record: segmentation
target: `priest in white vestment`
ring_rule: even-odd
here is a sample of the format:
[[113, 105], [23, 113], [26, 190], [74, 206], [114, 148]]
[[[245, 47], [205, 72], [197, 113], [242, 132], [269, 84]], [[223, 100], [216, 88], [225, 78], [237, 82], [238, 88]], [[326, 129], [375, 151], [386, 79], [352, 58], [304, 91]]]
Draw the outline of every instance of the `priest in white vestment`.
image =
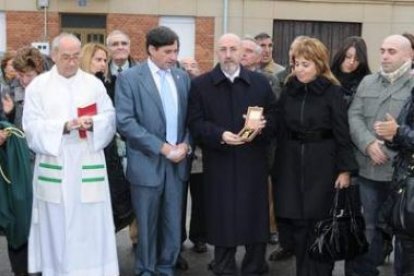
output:
[[114, 109], [103, 85], [96, 77], [79, 69], [80, 41], [73, 35], [61, 34], [52, 41], [52, 57], [56, 64], [50, 71], [35, 78], [27, 88], [23, 116], [23, 126], [29, 146], [36, 154], [36, 158], [33, 181], [34, 193], [33, 211], [29, 241], [29, 273], [41, 272], [43, 276], [112, 276], [119, 275], [115, 235], [103, 148], [111, 141], [115, 131], [115, 118]]

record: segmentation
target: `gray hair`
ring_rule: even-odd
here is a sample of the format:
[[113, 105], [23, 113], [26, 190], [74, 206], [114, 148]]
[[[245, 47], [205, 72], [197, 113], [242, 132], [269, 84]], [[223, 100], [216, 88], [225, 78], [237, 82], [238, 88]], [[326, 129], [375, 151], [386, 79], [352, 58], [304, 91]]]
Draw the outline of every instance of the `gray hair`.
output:
[[241, 41], [243, 42], [244, 41], [249, 41], [253, 42], [256, 46], [255, 48], [255, 52], [257, 55], [261, 55], [262, 53], [262, 49], [255, 39], [253, 37], [249, 36], [245, 36]]
[[81, 46], [81, 42], [74, 34], [70, 33], [61, 33], [53, 39], [52, 44], [52, 52], [58, 51], [59, 49], [60, 43], [62, 39], [67, 38], [77, 42], [79, 45], [80, 48]]
[[125, 36], [128, 42], [129, 43], [130, 43], [130, 39], [128, 35], [125, 33], [119, 30], [114, 30], [108, 34], [106, 40], [106, 46], [110, 46], [110, 42], [113, 36], [120, 35]]

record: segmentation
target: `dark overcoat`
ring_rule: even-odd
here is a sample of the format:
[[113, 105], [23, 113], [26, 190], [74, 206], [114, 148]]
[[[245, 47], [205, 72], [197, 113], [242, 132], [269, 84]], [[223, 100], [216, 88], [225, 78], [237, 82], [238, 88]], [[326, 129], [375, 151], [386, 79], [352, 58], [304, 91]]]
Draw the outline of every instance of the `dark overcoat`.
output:
[[[276, 216], [293, 219], [319, 219], [327, 216], [331, 207], [334, 194], [334, 184], [339, 172], [349, 172], [357, 169], [357, 165], [353, 155], [353, 151], [347, 118], [347, 109], [343, 94], [342, 88], [321, 77], [307, 84], [300, 82], [293, 76], [287, 83], [277, 107], [276, 118], [280, 119], [278, 124], [277, 131], [278, 146], [276, 152], [273, 171], [274, 199]], [[302, 133], [320, 134], [305, 142], [299, 139]]]
[[188, 117], [190, 131], [195, 139], [199, 139], [202, 143], [205, 189], [207, 241], [213, 245], [229, 247], [260, 242], [266, 242], [268, 238], [268, 196], [266, 158], [267, 138], [272, 125], [272, 118], [268, 118], [267, 127], [251, 142], [242, 145], [232, 146], [222, 143], [222, 135], [224, 131], [239, 132], [244, 126], [243, 114], [247, 112], [248, 106], [259, 106], [264, 108], [265, 117], [273, 110], [275, 99], [270, 86], [266, 78], [258, 73], [241, 68], [239, 76], [232, 82], [225, 76], [218, 65], [213, 70], [193, 80], [190, 92]]

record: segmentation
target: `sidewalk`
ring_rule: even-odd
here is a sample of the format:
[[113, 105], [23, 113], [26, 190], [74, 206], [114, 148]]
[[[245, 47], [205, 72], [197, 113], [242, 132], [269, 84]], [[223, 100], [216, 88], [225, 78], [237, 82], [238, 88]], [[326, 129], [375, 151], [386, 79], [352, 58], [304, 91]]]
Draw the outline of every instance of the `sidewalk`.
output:
[[[207, 276], [214, 275], [207, 270], [207, 264], [212, 260], [213, 249], [209, 246], [208, 252], [199, 254], [200, 253], [194, 253], [191, 249], [192, 243], [187, 240], [183, 254], [184, 258], [189, 262], [189, 270], [184, 272], [179, 272], [177, 276]], [[133, 253], [128, 235], [128, 230], [124, 229], [117, 234], [117, 238], [118, 256], [121, 276], [133, 276]], [[293, 257], [292, 259], [278, 262], [269, 262], [269, 276], [295, 276], [295, 265]], [[0, 237], [0, 276], [12, 276], [7, 255], [6, 241], [4, 237]], [[382, 270], [380, 276], [392, 276], [392, 264], [388, 263], [380, 269]], [[343, 276], [343, 262], [338, 262], [334, 271], [333, 276]], [[237, 259], [239, 263], [242, 258], [244, 249], [242, 247], [238, 249]], [[272, 246], [268, 246], [268, 254], [272, 253]]]

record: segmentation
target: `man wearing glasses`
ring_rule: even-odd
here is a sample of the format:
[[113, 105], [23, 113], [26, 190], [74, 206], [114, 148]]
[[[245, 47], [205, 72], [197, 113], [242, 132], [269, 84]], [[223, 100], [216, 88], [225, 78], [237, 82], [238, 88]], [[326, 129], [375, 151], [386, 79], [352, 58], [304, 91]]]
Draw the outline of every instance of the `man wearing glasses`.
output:
[[[118, 74], [137, 64], [130, 55], [130, 39], [128, 35], [123, 32], [119, 30], [113, 30], [107, 37], [106, 42], [109, 52], [110, 60], [108, 64], [108, 71], [110, 74], [110, 84], [106, 87], [111, 99], [114, 99], [115, 95], [115, 85]], [[138, 236], [136, 219], [130, 224], [129, 231], [129, 235], [134, 249], [137, 243]], [[123, 165], [125, 169], [126, 166], [126, 151], [122, 149], [125, 149], [125, 145], [124, 140], [118, 139], [117, 143], [118, 147], [121, 147], [121, 150], [118, 148], [118, 153], [123, 160]], [[113, 194], [118, 194], [122, 192], [123, 188], [118, 186], [119, 187], [112, 187], [112, 189], [116, 189], [120, 192], [116, 192]], [[125, 212], [121, 214], [122, 219], [130, 218], [128, 217]], [[123, 211], [127, 210], [124, 207], [128, 205], [123, 205], [125, 206], [121, 206], [121, 210]], [[116, 199], [112, 199], [117, 202]]]
[[117, 76], [121, 72], [135, 65], [135, 63], [130, 55], [130, 40], [127, 34], [119, 30], [114, 30], [107, 36], [106, 43], [109, 50], [110, 57], [109, 68], [112, 77]]

